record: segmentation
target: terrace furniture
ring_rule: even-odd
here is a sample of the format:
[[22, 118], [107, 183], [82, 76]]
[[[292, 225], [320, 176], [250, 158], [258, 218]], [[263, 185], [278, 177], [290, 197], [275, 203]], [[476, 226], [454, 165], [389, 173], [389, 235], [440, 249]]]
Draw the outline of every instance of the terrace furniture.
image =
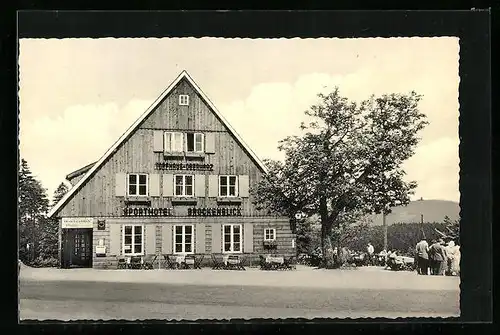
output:
[[118, 257], [117, 269], [126, 269], [127, 267], [127, 263], [126, 259], [122, 257]]
[[265, 258], [265, 262], [268, 263], [271, 270], [275, 270], [284, 269], [284, 257], [280, 256], [268, 256]]
[[204, 258], [204, 254], [199, 255], [201, 256], [195, 257], [194, 268], [195, 269], [201, 269], [201, 264]]
[[244, 266], [243, 265], [243, 257], [241, 257], [238, 255], [228, 255], [225, 261], [226, 265], [225, 268], [228, 269], [241, 270], [245, 270]]
[[142, 257], [138, 256], [133, 256], [131, 257], [130, 257], [128, 266], [130, 270], [131, 269], [141, 269], [142, 267]]
[[194, 270], [195, 266], [195, 261], [196, 259], [194, 255], [185, 255], [183, 259], [185, 259], [179, 264], [181, 264], [181, 268], [188, 269], [191, 265]]
[[295, 256], [290, 256], [292, 257], [284, 258], [283, 268], [286, 270], [289, 270], [296, 269], [296, 267]]
[[157, 259], [157, 255], [151, 254], [149, 254], [144, 257], [142, 265], [142, 268], [147, 270], [155, 268], [154, 267], [154, 263]]
[[212, 263], [212, 269], [214, 270], [218, 270], [225, 269], [226, 267], [225, 265], [222, 257], [218, 258], [216, 258], [218, 257], [214, 254], [211, 255]]
[[261, 270], [271, 270], [270, 263], [266, 262], [265, 256], [259, 255], [259, 263]]
[[178, 267], [177, 262], [176, 264], [174, 257], [173, 259], [173, 255], [164, 254], [163, 256], [166, 262], [166, 269], [177, 269]]

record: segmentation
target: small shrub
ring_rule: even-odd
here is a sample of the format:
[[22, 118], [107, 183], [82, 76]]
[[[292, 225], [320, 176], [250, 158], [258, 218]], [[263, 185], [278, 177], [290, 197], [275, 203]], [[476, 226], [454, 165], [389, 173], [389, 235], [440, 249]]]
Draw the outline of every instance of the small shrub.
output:
[[50, 258], [43, 259], [39, 257], [34, 261], [33, 266], [38, 267], [58, 267], [59, 265], [59, 263], [57, 259], [52, 257]]

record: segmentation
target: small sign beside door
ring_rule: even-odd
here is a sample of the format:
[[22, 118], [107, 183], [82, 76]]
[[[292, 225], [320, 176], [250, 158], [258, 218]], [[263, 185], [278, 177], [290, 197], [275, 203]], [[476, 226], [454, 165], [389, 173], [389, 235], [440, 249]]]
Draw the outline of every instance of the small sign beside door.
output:
[[98, 220], [97, 225], [97, 229], [100, 230], [105, 230], [105, 220]]
[[104, 257], [106, 254], [106, 247], [104, 246], [96, 246], [96, 257]]
[[73, 217], [69, 218], [62, 218], [62, 228], [93, 228], [93, 224], [94, 220], [93, 218], [83, 217], [80, 218], [76, 217]]

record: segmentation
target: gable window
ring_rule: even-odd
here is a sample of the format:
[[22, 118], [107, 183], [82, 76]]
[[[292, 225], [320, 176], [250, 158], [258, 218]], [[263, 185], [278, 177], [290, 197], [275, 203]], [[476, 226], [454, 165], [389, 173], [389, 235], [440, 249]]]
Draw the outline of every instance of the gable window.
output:
[[128, 174], [128, 195], [131, 196], [147, 196], [148, 194], [148, 175], [146, 174]]
[[166, 132], [164, 136], [164, 138], [165, 146], [164, 144], [165, 151], [170, 152], [182, 152], [183, 150], [183, 133], [179, 132]]
[[264, 231], [264, 241], [275, 241], [276, 239], [276, 230], [273, 228], [265, 228]]
[[237, 185], [236, 180], [237, 180], [236, 176], [226, 176], [222, 175], [224, 176], [219, 176], [219, 196], [222, 197], [236, 197], [237, 195]]
[[193, 196], [193, 175], [175, 175], [175, 196]]
[[189, 105], [189, 95], [179, 95], [179, 105], [183, 105], [185, 106]]
[[134, 256], [135, 255], [143, 255], [144, 235], [144, 227], [141, 225], [123, 225], [123, 244], [122, 246], [123, 254]]
[[175, 247], [175, 253], [180, 254], [193, 253], [193, 225], [175, 225], [175, 235], [174, 239]]
[[231, 253], [237, 253], [242, 251], [242, 246], [241, 225], [237, 224], [231, 224], [227, 225], [223, 225], [223, 248], [224, 252]]
[[203, 152], [204, 150], [204, 135], [201, 133], [187, 133], [187, 151], [190, 152]]

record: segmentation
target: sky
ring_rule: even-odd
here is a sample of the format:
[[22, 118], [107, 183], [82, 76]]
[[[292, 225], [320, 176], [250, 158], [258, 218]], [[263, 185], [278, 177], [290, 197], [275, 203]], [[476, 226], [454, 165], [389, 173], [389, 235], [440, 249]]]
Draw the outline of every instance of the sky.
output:
[[182, 71], [186, 70], [259, 158], [284, 159], [277, 147], [278, 141], [290, 135], [300, 135], [299, 124], [305, 118], [303, 112], [318, 101], [317, 94], [330, 92], [337, 86], [341, 95], [355, 101], [386, 93], [408, 93], [413, 90], [424, 96], [419, 107], [430, 123], [420, 134], [421, 139], [414, 156], [405, 162], [406, 180], [415, 180], [419, 184], [413, 199], [438, 199], [459, 201], [459, 183], [458, 128], [459, 42], [457, 37], [430, 38], [298, 39], [151, 38], [123, 39], [21, 39], [19, 51], [20, 109], [20, 156], [26, 159], [34, 175], [40, 180], [50, 196], [68, 173], [99, 159], [108, 149]]

